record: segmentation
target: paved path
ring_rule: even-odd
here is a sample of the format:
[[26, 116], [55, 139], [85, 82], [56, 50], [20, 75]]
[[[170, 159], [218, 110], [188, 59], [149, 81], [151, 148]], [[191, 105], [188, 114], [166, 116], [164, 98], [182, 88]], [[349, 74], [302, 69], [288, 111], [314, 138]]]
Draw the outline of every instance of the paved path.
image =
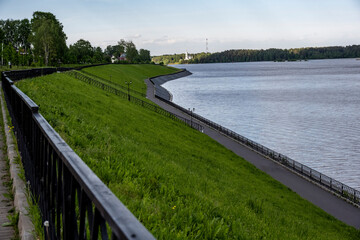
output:
[[[275, 162], [257, 153], [245, 146], [213, 129], [208, 127], [203, 123], [201, 123], [205, 128], [203, 132], [227, 148], [254, 165], [259, 169], [265, 172], [275, 179], [291, 189], [305, 199], [306, 199], [322, 209], [331, 215], [347, 224], [353, 226], [358, 229], [360, 229], [360, 209], [352, 205], [329, 192], [301, 177]], [[149, 80], [145, 80], [147, 86], [147, 98], [166, 110], [176, 114], [180, 116], [190, 118], [190, 116], [179, 110], [154, 97], [154, 86]]]
[[[8, 213], [13, 207], [13, 202], [9, 199], [3, 195], [8, 193], [8, 190], [4, 183], [10, 181], [10, 177], [8, 169], [6, 167], [6, 162], [5, 157], [3, 151], [4, 141], [4, 137], [1, 131], [0, 132], [0, 239], [11, 239], [15, 236], [14, 229], [12, 226], [7, 227], [3, 227], [2, 224], [9, 222], [8, 218], [7, 217]], [[0, 121], [2, 121], [1, 117]]]

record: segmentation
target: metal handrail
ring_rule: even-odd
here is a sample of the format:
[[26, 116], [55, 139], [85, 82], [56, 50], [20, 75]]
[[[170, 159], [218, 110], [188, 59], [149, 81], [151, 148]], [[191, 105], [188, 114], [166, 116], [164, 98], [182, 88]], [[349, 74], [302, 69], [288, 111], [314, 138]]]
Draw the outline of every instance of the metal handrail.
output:
[[86, 71], [81, 71], [85, 74], [90, 76], [94, 78], [94, 77], [99, 79], [103, 82], [108, 83], [106, 84], [111, 84], [123, 90], [129, 90], [130, 93], [133, 93], [139, 95], [143, 97], [146, 97], [146, 94], [142, 93], [132, 89], [128, 89], [124, 86], [120, 84], [114, 82], [101, 77], [94, 74], [90, 73]]
[[43, 221], [49, 221], [44, 229], [45, 239], [85, 239], [89, 238], [114, 239], [155, 239], [152, 235], [120, 201], [65, 142], [38, 111], [39, 107], [25, 94], [15, 86], [10, 78], [14, 77], [17, 81], [23, 77], [33, 77], [54, 72], [54, 69], [43, 69], [39, 72], [31, 70], [12, 72], [3, 72], [1, 75], [5, 98], [14, 128], [25, 171], [25, 176], [30, 186], [31, 192], [38, 201]]

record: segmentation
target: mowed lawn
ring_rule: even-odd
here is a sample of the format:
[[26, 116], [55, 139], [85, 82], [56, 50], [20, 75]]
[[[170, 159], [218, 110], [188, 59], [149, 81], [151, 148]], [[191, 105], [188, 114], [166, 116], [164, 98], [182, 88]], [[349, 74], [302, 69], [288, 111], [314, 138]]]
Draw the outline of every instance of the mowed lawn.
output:
[[[40, 112], [63, 138], [114, 193], [157, 239], [360, 239], [360, 232], [354, 228], [344, 224], [302, 198], [292, 191], [205, 135], [182, 124], [148, 110], [95, 87], [82, 82], [62, 73], [57, 73], [52, 75], [21, 81], [15, 84], [34, 100], [40, 107]], [[124, 75], [136, 82], [143, 81], [147, 74], [139, 74], [142, 68], [148, 69], [155, 75], [169, 70], [164, 67], [151, 65], [112, 65], [93, 68], [103, 75], [111, 69], [113, 76], [122, 81]]]
[[146, 85], [143, 81], [148, 78], [159, 75], [170, 74], [180, 70], [172, 67], [159, 66], [155, 66], [151, 64], [134, 64], [126, 65], [110, 64], [112, 65], [97, 66], [99, 67], [84, 68], [81, 72], [92, 74], [121, 85], [126, 88], [127, 86], [126, 82], [131, 82], [130, 88], [139, 92], [146, 94]]

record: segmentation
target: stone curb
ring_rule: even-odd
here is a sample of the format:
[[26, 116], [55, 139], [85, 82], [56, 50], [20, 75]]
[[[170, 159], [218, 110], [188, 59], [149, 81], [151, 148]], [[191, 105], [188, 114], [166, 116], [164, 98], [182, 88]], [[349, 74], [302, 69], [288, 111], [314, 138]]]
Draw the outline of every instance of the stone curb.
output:
[[18, 225], [19, 233], [21, 240], [35, 240], [33, 233], [35, 232], [33, 224], [28, 214], [28, 210], [29, 206], [27, 201], [26, 192], [26, 185], [22, 179], [19, 176], [21, 166], [15, 162], [17, 155], [16, 149], [14, 143], [12, 136], [7, 127], [8, 125], [5, 108], [5, 103], [2, 98], [3, 92], [1, 87], [0, 96], [1, 104], [4, 126], [4, 130], [6, 139], [7, 149], [7, 154], [9, 159], [10, 167], [10, 175], [13, 182], [12, 190], [14, 195], [14, 205], [16, 210], [19, 214], [19, 218]]

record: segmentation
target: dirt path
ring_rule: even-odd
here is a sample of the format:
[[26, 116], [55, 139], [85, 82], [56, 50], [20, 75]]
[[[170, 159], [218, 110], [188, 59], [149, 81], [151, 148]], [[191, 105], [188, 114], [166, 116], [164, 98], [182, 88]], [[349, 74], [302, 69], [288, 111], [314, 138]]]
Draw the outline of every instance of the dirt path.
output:
[[[13, 209], [13, 204], [12, 200], [4, 196], [4, 194], [8, 194], [9, 192], [8, 187], [4, 184], [9, 183], [10, 179], [9, 171], [6, 164], [6, 160], [3, 151], [4, 141], [4, 137], [2, 131], [0, 131], [0, 239], [12, 239], [15, 235], [14, 228], [11, 226], [4, 227], [3, 224], [9, 222], [9, 220], [6, 216], [10, 213], [8, 212]], [[2, 121], [1, 117], [0, 121]]]

